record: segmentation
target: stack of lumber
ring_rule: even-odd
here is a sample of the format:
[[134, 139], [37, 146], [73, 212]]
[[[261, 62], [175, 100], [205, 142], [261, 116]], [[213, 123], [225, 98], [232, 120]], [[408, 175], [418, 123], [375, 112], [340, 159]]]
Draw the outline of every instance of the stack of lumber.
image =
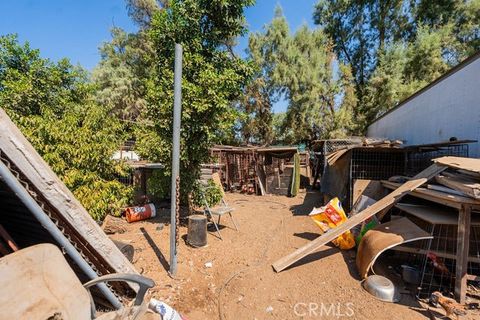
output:
[[465, 158], [459, 161], [457, 161], [462, 158], [447, 157], [436, 160], [438, 162], [449, 166], [453, 169], [436, 177], [436, 182], [446, 187], [461, 193], [469, 197], [480, 200], [480, 172], [477, 171], [480, 169], [480, 160], [476, 159], [467, 159]]

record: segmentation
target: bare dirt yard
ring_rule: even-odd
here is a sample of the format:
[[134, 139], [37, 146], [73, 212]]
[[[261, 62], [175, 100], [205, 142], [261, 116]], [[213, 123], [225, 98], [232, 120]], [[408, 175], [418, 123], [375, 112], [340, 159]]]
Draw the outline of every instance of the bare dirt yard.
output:
[[[223, 217], [222, 240], [218, 239], [213, 232], [208, 234], [208, 246], [201, 248], [192, 248], [185, 243], [187, 231], [186, 225], [181, 226], [178, 253], [178, 271], [174, 280], [168, 275], [169, 245], [169, 224], [162, 228], [160, 224], [168, 221], [168, 211], [163, 212], [156, 218], [127, 225], [127, 233], [113, 235], [112, 238], [132, 244], [135, 248], [134, 264], [138, 271], [156, 281], [156, 287], [150, 291], [149, 296], [162, 300], [174, 307], [190, 320], [205, 319], [350, 319], [429, 319], [426, 310], [405, 291], [400, 302], [395, 304], [378, 301], [363, 290], [355, 265], [355, 251], [341, 251], [334, 247], [327, 246], [280, 273], [275, 273], [271, 266], [273, 262], [318, 236], [318, 229], [307, 215], [314, 206], [319, 206], [321, 202], [320, 193], [302, 191], [295, 199], [282, 196], [258, 196], [235, 194], [227, 194], [227, 200], [235, 209], [234, 215], [240, 231], [235, 231], [229, 217]], [[434, 311], [437, 316], [443, 315], [438, 308]], [[471, 319], [479, 317], [472, 314]]]

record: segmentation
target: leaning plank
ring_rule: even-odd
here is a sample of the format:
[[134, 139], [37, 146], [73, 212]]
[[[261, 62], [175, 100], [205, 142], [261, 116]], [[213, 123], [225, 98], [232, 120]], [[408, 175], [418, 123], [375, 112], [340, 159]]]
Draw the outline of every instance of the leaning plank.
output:
[[476, 199], [480, 199], [480, 183], [477, 179], [453, 174], [447, 175], [439, 175], [436, 177], [436, 181], [441, 184], [452, 189], [459, 191], [467, 195]]
[[137, 273], [134, 267], [123, 255], [110, 239], [106, 235], [100, 227], [91, 217], [85, 209], [52, 170], [18, 129], [12, 122], [4, 111], [0, 107], [0, 151], [13, 162], [18, 169], [47, 202], [50, 206], [56, 210], [64, 220], [78, 232], [78, 236], [83, 243], [92, 247], [93, 249], [92, 255], [98, 258], [104, 264], [96, 266], [99, 269], [106, 269], [110, 272], [131, 273]]
[[339, 236], [367, 219], [393, 205], [409, 192], [425, 183], [430, 179], [445, 170], [447, 167], [434, 164], [429, 167], [415, 176], [412, 180], [408, 181], [392, 192], [380, 200], [364, 210], [350, 218], [344, 223], [326, 233], [290, 254], [276, 261], [272, 266], [276, 272], [280, 272], [294, 263], [308, 255]]
[[465, 170], [473, 172], [480, 173], [480, 159], [468, 158], [461, 157], [445, 156], [447, 157], [443, 157], [432, 160], [436, 163], [454, 168], [459, 169]]

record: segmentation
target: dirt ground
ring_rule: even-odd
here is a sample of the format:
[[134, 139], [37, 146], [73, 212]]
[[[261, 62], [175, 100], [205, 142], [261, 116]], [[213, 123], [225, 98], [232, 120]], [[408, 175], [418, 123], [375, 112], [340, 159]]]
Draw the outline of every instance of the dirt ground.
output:
[[[127, 233], [113, 235], [112, 238], [132, 244], [135, 248], [134, 264], [138, 271], [156, 281], [156, 287], [150, 290], [149, 297], [163, 300], [178, 310], [190, 320], [205, 319], [364, 319], [429, 319], [426, 310], [405, 291], [400, 302], [395, 304], [378, 301], [363, 290], [356, 269], [354, 251], [341, 251], [336, 248], [327, 246], [280, 273], [275, 273], [271, 266], [274, 261], [291, 252], [318, 236], [318, 229], [307, 215], [314, 206], [319, 206], [321, 199], [319, 192], [301, 192], [295, 199], [282, 196], [259, 196], [235, 194], [227, 194], [227, 200], [231, 206], [236, 208], [234, 215], [240, 231], [235, 231], [229, 217], [223, 217], [221, 233], [224, 240], [218, 239], [213, 232], [208, 234], [208, 246], [201, 248], [192, 248], [185, 243], [187, 226], [181, 226], [178, 253], [178, 270], [175, 280], [168, 276], [169, 244], [169, 224], [161, 228], [160, 224], [167, 222], [168, 211], [161, 213], [159, 217], [145, 221], [129, 224]], [[478, 312], [471, 319], [480, 319]], [[210, 261], [213, 266], [205, 267]]]

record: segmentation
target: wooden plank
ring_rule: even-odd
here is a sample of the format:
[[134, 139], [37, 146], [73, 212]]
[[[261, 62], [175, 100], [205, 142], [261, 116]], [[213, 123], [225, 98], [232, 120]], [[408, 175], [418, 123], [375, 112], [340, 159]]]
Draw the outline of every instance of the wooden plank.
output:
[[480, 159], [468, 158], [461, 157], [445, 156], [447, 157], [443, 157], [432, 160], [436, 163], [454, 168], [459, 169], [480, 173]]
[[468, 197], [465, 193], [449, 188], [442, 185], [432, 184], [427, 184], [427, 189], [438, 191], [450, 194], [466, 197]]
[[[409, 247], [400, 245], [395, 247], [391, 248], [391, 250], [408, 253], [418, 254], [425, 255], [430, 252], [435, 254], [437, 256], [443, 258], [454, 260], [456, 260], [456, 255], [445, 252], [430, 250], [426, 250], [421, 248]], [[480, 263], [480, 258], [472, 256], [469, 256], [468, 259], [469, 262], [478, 263]]]
[[[413, 196], [451, 207], [458, 209], [460, 208], [462, 204], [468, 204], [473, 206], [480, 207], [480, 201], [469, 197], [464, 197], [450, 194], [438, 191], [422, 188], [418, 188], [409, 193]], [[402, 184], [382, 180], [382, 185], [390, 189], [394, 190]]]
[[335, 239], [346, 231], [349, 230], [367, 219], [391, 206], [397, 202], [405, 195], [426, 182], [433, 177], [446, 169], [445, 167], [433, 164], [413, 178], [412, 180], [408, 181], [392, 192], [371, 206], [350, 218], [341, 225], [323, 234], [319, 237], [288, 255], [278, 260], [272, 265], [275, 271], [279, 272], [318, 249], [329, 242]]
[[474, 178], [467, 177], [453, 174], [449, 174], [447, 175], [439, 175], [436, 177], [436, 181], [441, 184], [449, 188], [456, 190], [476, 199], [480, 199], [480, 182]]
[[474, 178], [480, 179], [480, 173], [470, 171], [466, 170], [458, 169], [457, 171], [462, 174], [473, 177]]
[[123, 273], [137, 273], [134, 267], [123, 255], [93, 219], [70, 191], [57, 176], [13, 123], [0, 107], [0, 150], [12, 160], [18, 168], [41, 194], [50, 205], [55, 208], [68, 224], [75, 227], [81, 237], [95, 250], [97, 255], [107, 264], [112, 271]]
[[[456, 210], [447, 208], [443, 206], [429, 206], [412, 204], [402, 203], [394, 205], [399, 209], [411, 215], [421, 219], [434, 225], [449, 225], [458, 226], [458, 211]], [[472, 217], [471, 225], [480, 225], [480, 216], [476, 215]]]
[[353, 184], [353, 204], [356, 204], [358, 200], [368, 186], [371, 181], [372, 180], [356, 179]]
[[467, 286], [467, 275], [468, 263], [469, 245], [471, 221], [471, 208], [468, 206], [463, 206], [459, 211], [458, 229], [457, 236], [456, 264], [455, 279], [455, 295], [458, 301], [463, 304], [465, 302]]
[[476, 282], [480, 281], [480, 276], [473, 275], [467, 274], [467, 280], [472, 281], [478, 281]]

